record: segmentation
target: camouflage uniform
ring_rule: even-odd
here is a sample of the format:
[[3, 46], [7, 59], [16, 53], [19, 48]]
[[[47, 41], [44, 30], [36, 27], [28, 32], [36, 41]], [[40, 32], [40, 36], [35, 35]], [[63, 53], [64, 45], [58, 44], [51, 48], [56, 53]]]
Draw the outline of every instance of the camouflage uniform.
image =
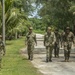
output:
[[70, 54], [72, 45], [72, 42], [74, 42], [74, 34], [72, 32], [71, 33], [68, 26], [66, 29], [67, 30], [69, 30], [69, 32], [67, 33], [65, 32], [63, 36], [64, 47], [64, 51], [65, 61], [69, 61]]
[[4, 46], [3, 42], [1, 38], [3, 37], [0, 35], [0, 69], [1, 67], [2, 55], [6, 54], [5, 53]]
[[55, 33], [56, 40], [54, 46], [54, 53], [55, 57], [59, 57], [59, 52], [60, 44], [59, 46], [60, 38], [60, 34], [56, 28]]
[[[52, 57], [52, 52], [54, 44], [56, 37], [55, 39], [55, 34], [52, 32], [48, 33], [48, 31], [44, 36], [44, 44], [46, 47], [46, 59], [47, 63], [49, 60], [51, 63], [52, 59], [51, 61]], [[48, 29], [51, 29], [49, 26]]]
[[60, 35], [60, 43], [62, 49], [63, 46], [63, 37], [64, 31], [62, 31]]
[[[28, 59], [33, 60], [33, 56], [34, 44], [37, 43], [36, 40], [36, 34], [32, 32], [30, 33], [29, 31], [26, 36], [27, 40], [27, 47], [28, 55]], [[32, 29], [32, 28], [33, 27], [29, 28]]]

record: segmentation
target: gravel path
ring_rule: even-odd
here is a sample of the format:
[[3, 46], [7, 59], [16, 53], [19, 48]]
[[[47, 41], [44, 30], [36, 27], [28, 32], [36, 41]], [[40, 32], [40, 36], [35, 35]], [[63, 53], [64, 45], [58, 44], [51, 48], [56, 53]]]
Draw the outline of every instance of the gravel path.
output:
[[[38, 68], [39, 71], [45, 75], [75, 75], [75, 53], [74, 48], [73, 48], [70, 59], [70, 62], [64, 62], [64, 60], [63, 49], [60, 49], [60, 57], [58, 58], [54, 58], [54, 56], [53, 54], [52, 62], [48, 62], [47, 64], [46, 59], [46, 54], [45, 47], [43, 45], [43, 38], [42, 40], [43, 36], [44, 35], [38, 34], [37, 35], [38, 39], [39, 37], [38, 41], [38, 45], [36, 46], [35, 47], [34, 55], [34, 59], [35, 60], [31, 61], [34, 66], [34, 67]], [[27, 53], [25, 49], [25, 48], [21, 50], [24, 56], [25, 55], [27, 58]]]

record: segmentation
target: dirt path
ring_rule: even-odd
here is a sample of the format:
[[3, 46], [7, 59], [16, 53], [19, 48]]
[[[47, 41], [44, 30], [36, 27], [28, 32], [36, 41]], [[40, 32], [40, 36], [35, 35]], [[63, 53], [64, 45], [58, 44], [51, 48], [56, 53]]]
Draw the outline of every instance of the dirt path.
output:
[[[52, 62], [45, 63], [47, 62], [45, 61], [46, 59], [45, 47], [43, 46], [43, 42], [41, 38], [39, 42], [39, 38], [38, 41], [38, 46], [35, 46], [34, 59], [35, 60], [31, 61], [33, 65], [37, 68], [38, 68], [39, 71], [45, 75], [75, 75], [75, 54], [74, 49], [72, 54], [71, 52], [70, 62], [64, 62], [63, 48], [61, 51], [60, 49], [60, 57], [58, 58], [54, 58], [54, 57], [53, 55]], [[25, 49], [25, 48], [21, 50], [24, 56], [25, 55], [27, 58], [27, 53]], [[38, 34], [39, 35], [40, 35], [38, 38], [40, 37], [40, 38], [44, 37], [42, 35]]]

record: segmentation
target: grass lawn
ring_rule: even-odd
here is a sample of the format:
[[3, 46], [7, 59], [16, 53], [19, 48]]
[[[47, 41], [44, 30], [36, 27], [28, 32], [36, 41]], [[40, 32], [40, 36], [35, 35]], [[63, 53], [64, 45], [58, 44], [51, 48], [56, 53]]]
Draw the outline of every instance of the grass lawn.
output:
[[2, 68], [0, 72], [0, 75], [43, 75], [39, 73], [36, 68], [34, 68], [31, 62], [25, 58], [25, 61], [19, 52], [20, 49], [24, 47], [24, 37], [17, 40], [7, 41], [6, 42], [6, 54], [3, 58], [2, 63]]

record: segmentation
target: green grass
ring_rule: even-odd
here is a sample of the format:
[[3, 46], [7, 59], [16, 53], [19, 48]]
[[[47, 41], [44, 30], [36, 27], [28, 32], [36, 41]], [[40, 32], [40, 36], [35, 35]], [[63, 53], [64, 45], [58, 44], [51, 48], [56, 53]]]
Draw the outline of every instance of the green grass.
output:
[[7, 41], [6, 42], [7, 46], [6, 44], [6, 54], [3, 58], [2, 63], [2, 68], [0, 72], [0, 75], [41, 75], [37, 70], [37, 69], [33, 67], [32, 63], [28, 60], [26, 59], [28, 58], [22, 59], [25, 57], [21, 56], [21, 54], [19, 52], [20, 49], [24, 47], [24, 38], [21, 38], [17, 40]]

